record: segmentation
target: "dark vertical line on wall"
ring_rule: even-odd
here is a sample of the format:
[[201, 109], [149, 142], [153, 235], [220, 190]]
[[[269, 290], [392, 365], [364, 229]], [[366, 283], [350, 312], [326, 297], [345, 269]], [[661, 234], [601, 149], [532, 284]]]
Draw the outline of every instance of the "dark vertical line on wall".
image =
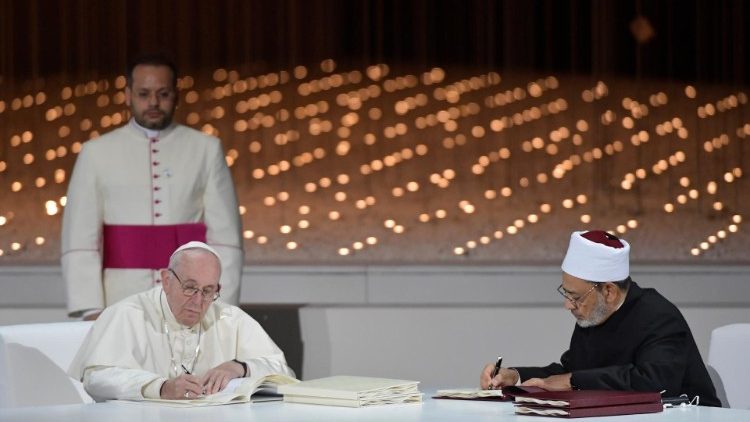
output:
[[428, 11], [425, 0], [414, 0], [412, 7], [412, 15], [414, 18], [411, 24], [413, 25], [412, 29], [413, 37], [412, 42], [414, 59], [416, 59], [414, 64], [425, 70], [429, 60], [428, 47], [430, 43], [428, 32], [428, 22], [433, 15]]
[[75, 68], [71, 80], [79, 80], [86, 67], [86, 62], [85, 60], [86, 52], [84, 40], [84, 35], [86, 30], [85, 25], [82, 24], [86, 18], [85, 12], [87, 6], [84, 0], [78, 0], [75, 9], [73, 20], [76, 23], [73, 28], [75, 32], [74, 49], [73, 53], [75, 58]]
[[514, 14], [515, 11], [513, 2], [505, 0], [502, 4], [502, 17], [501, 24], [502, 30], [501, 34], [502, 40], [502, 56], [503, 68], [507, 71], [511, 71], [515, 68], [514, 53], [514, 44], [516, 41], [513, 36], [513, 21], [516, 17]]
[[37, 85], [39, 76], [39, 63], [40, 55], [39, 33], [40, 29], [38, 11], [38, 0], [29, 0], [29, 20], [30, 50], [31, 74], [33, 89], [38, 89]]
[[[13, 86], [15, 82], [13, 64], [13, 55], [9, 54], [2, 54], [2, 52], [7, 52], [14, 51], [14, 40], [13, 36], [15, 31], [13, 17], [14, 16], [13, 3], [11, 2], [0, 1], [0, 42], [0, 83], [0, 100], [5, 101], [5, 107], [7, 110], [13, 91]], [[8, 156], [10, 145], [6, 141], [11, 130], [10, 125], [0, 125], [0, 134], [2, 141], [0, 144], [0, 160], [5, 161]], [[0, 179], [5, 182], [4, 174], [0, 174]]]
[[491, 0], [486, 0], [486, 14], [488, 17], [485, 34], [487, 42], [486, 53], [486, 60], [488, 67], [494, 70], [498, 64], [496, 55], [497, 53], [497, 26], [495, 25], [498, 20], [497, 1]]
[[287, 19], [286, 20], [289, 33], [287, 45], [285, 47], [287, 53], [286, 56], [286, 61], [290, 71], [294, 69], [292, 68], [300, 63], [298, 49], [298, 44], [297, 40], [300, 39], [299, 26], [300, 11], [297, 2], [293, 0], [289, 0], [287, 4], [288, 6], [288, 12], [286, 15]]
[[[635, 84], [634, 91], [636, 98], [640, 98], [642, 94], [642, 78], [643, 56], [643, 44], [636, 39], [634, 40], [636, 65], [635, 76]], [[643, 212], [642, 191], [642, 184], [638, 183], [634, 185], [632, 190], [635, 195], [636, 205], [635, 212], [639, 215]], [[648, 168], [646, 163], [644, 163], [645, 157], [642, 148], [636, 148], [636, 161], [640, 168]], [[636, 0], [635, 5], [635, 15], [629, 18], [631, 19], [638, 18], [643, 16], [643, 10], [641, 0]], [[637, 120], [633, 129], [637, 129]]]
[[[733, 25], [735, 42], [733, 55], [735, 66], [735, 86], [742, 87], [747, 83], [746, 66], [749, 59], [750, 61], [750, 51], [747, 51], [746, 36], [746, 27], [744, 24], [747, 18], [746, 12], [745, 2], [741, 0], [734, 1]], [[750, 168], [750, 157], [747, 152], [746, 142], [738, 142], [738, 164], [746, 173]], [[735, 208], [739, 207], [740, 201], [744, 199], [746, 193], [740, 191], [739, 183], [735, 183]], [[745, 106], [741, 115], [741, 123], [743, 124], [748, 121], [748, 107]]]
[[114, 26], [115, 37], [114, 46], [117, 51], [117, 65], [114, 70], [115, 75], [125, 74], [127, 65], [130, 55], [130, 49], [129, 41], [126, 35], [128, 30], [127, 20], [128, 12], [128, 5], [127, 0], [120, 0], [113, 3], [117, 6], [112, 8]]
[[[372, 25], [370, 13], [369, 2], [359, 2], [357, 10], [360, 24], [359, 27], [359, 44], [360, 54], [357, 59], [361, 60], [364, 65], [368, 65], [367, 61], [373, 55], [371, 54], [372, 48], [371, 43]], [[355, 17], [355, 14], [351, 15]]]
[[376, 29], [376, 47], [375, 58], [377, 63], [382, 63], [384, 59], [384, 7], [383, 0], [375, 0]]
[[[568, 10], [568, 17], [570, 32], [570, 51], [568, 57], [569, 66], [568, 71], [575, 74], [578, 69], [578, 38], [579, 34], [578, 15], [578, 0], [571, 0], [569, 9]], [[592, 28], [590, 24], [588, 28]]]
[[[695, 79], [698, 80], [701, 78], [703, 66], [702, 61], [697, 57], [703, 57], [703, 44], [705, 41], [703, 28], [701, 22], [702, 10], [698, 1], [694, 1], [694, 12], [695, 18], [694, 27], [696, 32], [694, 48], [696, 52], [695, 67]], [[704, 166], [698, 165], [696, 168], [696, 173], [699, 185], [703, 185], [705, 178]], [[700, 140], [702, 137], [702, 119], [694, 119], [695, 123], [695, 129], [696, 139]], [[694, 152], [696, 159], [697, 163], [701, 154], [700, 142], [694, 142]], [[705, 195], [700, 195], [697, 201], [697, 207], [698, 211], [702, 210], [705, 202]], [[702, 93], [698, 92], [696, 98], [693, 102], [693, 106], [697, 104]]]

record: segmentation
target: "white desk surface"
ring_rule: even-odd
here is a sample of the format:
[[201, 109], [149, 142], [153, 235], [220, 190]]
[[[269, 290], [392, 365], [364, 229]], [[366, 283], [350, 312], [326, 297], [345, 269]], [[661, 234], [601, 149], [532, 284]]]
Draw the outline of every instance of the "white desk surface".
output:
[[[84, 422], [104, 421], [113, 422], [155, 421], [206, 422], [220, 421], [225, 422], [240, 421], [244, 422], [259, 421], [381, 421], [393, 422], [408, 421], [485, 421], [552, 422], [558, 418], [515, 415], [512, 404], [507, 402], [450, 400], [434, 400], [427, 393], [422, 404], [391, 405], [363, 408], [348, 408], [277, 402], [227, 405], [223, 406], [184, 408], [165, 407], [152, 404], [121, 402], [111, 402], [90, 404], [49, 406], [30, 408], [0, 409], [0, 421], [16, 421], [31, 422], [35, 421]], [[651, 414], [587, 418], [581, 420], [597, 422], [727, 422], [750, 421], [750, 410], [698, 407], [668, 409], [661, 413]]]

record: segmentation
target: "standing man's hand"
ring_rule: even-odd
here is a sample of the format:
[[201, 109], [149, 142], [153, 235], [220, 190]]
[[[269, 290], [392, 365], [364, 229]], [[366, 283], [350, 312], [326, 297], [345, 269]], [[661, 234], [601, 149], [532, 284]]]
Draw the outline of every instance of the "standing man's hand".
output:
[[171, 399], [175, 400], [182, 399], [194, 399], [203, 395], [203, 387], [198, 377], [188, 374], [184, 374], [175, 378], [170, 379], [163, 383], [160, 392], [161, 399]]
[[488, 389], [491, 385], [493, 389], [503, 388], [501, 387], [515, 385], [519, 379], [519, 375], [517, 371], [513, 369], [501, 368], [497, 375], [493, 378], [491, 378], [492, 373], [495, 368], [495, 363], [488, 363], [484, 368], [480, 376], [480, 385], [482, 389]]

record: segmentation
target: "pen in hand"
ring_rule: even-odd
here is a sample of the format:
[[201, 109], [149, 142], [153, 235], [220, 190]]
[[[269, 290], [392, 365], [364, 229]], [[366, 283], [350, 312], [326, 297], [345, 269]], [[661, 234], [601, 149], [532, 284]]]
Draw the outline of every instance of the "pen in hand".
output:
[[[188, 370], [184, 364], [181, 365], [181, 366], [185, 374], [189, 375], [193, 375], [190, 373], [192, 372]], [[195, 398], [200, 398], [204, 397], [205, 393], [205, 386], [204, 388], [200, 395], [199, 395]]]
[[490, 382], [488, 386], [488, 389], [493, 390], [494, 388], [492, 381], [497, 375], [501, 369], [502, 361], [503, 360], [502, 356], [498, 356], [495, 366], [491, 373], [490, 380]]

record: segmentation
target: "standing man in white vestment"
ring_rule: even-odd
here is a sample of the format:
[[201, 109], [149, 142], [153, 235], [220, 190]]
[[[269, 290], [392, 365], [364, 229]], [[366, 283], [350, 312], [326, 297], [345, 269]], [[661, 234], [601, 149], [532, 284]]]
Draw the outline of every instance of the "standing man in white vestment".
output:
[[144, 398], [193, 399], [200, 395], [221, 391], [231, 379], [242, 377], [259, 377], [274, 373], [295, 376], [287, 364], [283, 353], [255, 320], [237, 307], [216, 301], [223, 289], [219, 281], [221, 273], [221, 260], [217, 252], [205, 243], [193, 241], [179, 247], [169, 260], [169, 267], [161, 270], [162, 285], [130, 297], [105, 309], [95, 323], [73, 361], [68, 374], [82, 381], [86, 390], [95, 400], [120, 399], [140, 400]]
[[128, 65], [125, 99], [133, 117], [127, 124], [97, 139], [84, 143], [70, 180], [62, 229], [62, 268], [67, 290], [67, 308], [70, 316], [94, 320], [103, 308], [133, 294], [149, 289], [159, 282], [159, 269], [165, 266], [170, 255], [179, 245], [192, 240], [205, 241], [218, 251], [222, 259], [222, 301], [238, 305], [241, 272], [244, 256], [241, 237], [241, 224], [234, 187], [219, 139], [172, 122], [178, 99], [176, 66], [163, 56], [143, 56]]

